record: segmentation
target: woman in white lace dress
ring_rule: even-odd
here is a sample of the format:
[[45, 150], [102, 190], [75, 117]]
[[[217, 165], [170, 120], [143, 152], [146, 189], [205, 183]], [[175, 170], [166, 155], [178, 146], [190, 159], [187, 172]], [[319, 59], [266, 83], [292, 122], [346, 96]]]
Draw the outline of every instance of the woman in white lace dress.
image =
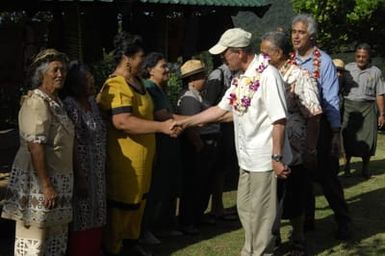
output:
[[66, 254], [68, 226], [72, 219], [72, 198], [73, 176], [72, 161], [74, 130], [73, 124], [67, 115], [62, 103], [58, 96], [58, 92], [62, 87], [66, 78], [67, 64], [67, 56], [53, 49], [47, 49], [39, 53], [35, 58], [31, 66], [33, 90], [25, 97], [19, 113], [20, 146], [13, 164], [6, 202], [3, 208], [2, 217], [16, 221], [16, 234], [14, 255], [43, 255], [50, 256]]

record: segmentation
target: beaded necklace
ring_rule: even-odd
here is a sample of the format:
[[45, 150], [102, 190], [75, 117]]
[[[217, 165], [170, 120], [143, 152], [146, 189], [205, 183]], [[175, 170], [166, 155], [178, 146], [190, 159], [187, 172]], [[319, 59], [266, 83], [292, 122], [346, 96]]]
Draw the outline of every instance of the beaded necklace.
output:
[[[320, 50], [316, 47], [314, 47], [313, 50], [313, 71], [312, 76], [317, 79], [320, 78], [320, 67], [321, 61], [320, 59], [321, 55]], [[298, 65], [296, 59], [296, 52], [291, 52], [290, 55], [290, 63], [296, 65]]]
[[228, 98], [229, 100], [229, 104], [232, 105], [235, 111], [242, 115], [247, 112], [248, 108], [251, 104], [251, 101], [253, 96], [260, 86], [260, 81], [261, 75], [266, 68], [268, 67], [270, 58], [266, 55], [262, 55], [262, 60], [260, 60], [256, 69], [256, 75], [254, 78], [246, 76], [242, 76], [238, 78], [234, 78], [231, 83], [233, 89]]

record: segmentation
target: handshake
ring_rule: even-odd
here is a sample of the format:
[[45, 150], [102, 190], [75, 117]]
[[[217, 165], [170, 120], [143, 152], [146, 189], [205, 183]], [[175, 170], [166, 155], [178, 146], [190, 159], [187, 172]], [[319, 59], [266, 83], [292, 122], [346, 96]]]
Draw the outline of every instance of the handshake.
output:
[[161, 132], [168, 135], [173, 138], [177, 138], [188, 125], [188, 117], [181, 117], [176, 120], [177, 119], [169, 119], [165, 121], [161, 122]]

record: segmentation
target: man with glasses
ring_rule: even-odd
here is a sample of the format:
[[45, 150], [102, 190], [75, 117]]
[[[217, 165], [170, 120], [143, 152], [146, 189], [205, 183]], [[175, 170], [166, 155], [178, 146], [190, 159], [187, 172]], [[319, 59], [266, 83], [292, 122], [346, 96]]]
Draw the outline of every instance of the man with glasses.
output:
[[272, 231], [277, 209], [277, 178], [285, 178], [291, 173], [287, 166], [291, 159], [291, 154], [285, 130], [287, 111], [283, 81], [277, 69], [270, 65], [268, 56], [254, 54], [251, 45], [251, 33], [239, 28], [234, 28], [226, 31], [221, 37], [218, 43], [208, 51], [215, 55], [221, 54], [230, 70], [239, 70], [240, 74], [233, 78], [231, 85], [217, 106], [212, 107], [198, 114], [179, 122], [179, 126], [186, 127], [228, 119], [228, 115], [233, 118], [234, 124], [236, 148], [240, 170], [237, 199], [237, 208], [240, 219], [245, 232], [245, 242], [241, 252], [241, 256], [272, 255], [274, 246], [274, 238]]

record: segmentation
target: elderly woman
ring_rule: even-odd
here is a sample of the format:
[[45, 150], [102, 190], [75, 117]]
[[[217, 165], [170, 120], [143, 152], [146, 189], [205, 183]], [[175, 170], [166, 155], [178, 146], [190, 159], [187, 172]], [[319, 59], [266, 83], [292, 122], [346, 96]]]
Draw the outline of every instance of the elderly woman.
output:
[[153, 103], [151, 97], [145, 88], [142, 81], [138, 76], [141, 71], [144, 55], [139, 38], [125, 33], [121, 33], [115, 37], [115, 46], [114, 55], [117, 65], [113, 73], [106, 81], [98, 98], [100, 99], [99, 105], [108, 121], [107, 131], [107, 168], [106, 173], [108, 214], [107, 225], [104, 240], [104, 248], [107, 254], [119, 254], [124, 239], [129, 255], [148, 255], [137, 243], [140, 234], [142, 218], [150, 183], [152, 166], [155, 150], [155, 132], [162, 133], [174, 136], [178, 135], [178, 129], [173, 127], [175, 122], [171, 119], [164, 121], [153, 121]]
[[[150, 231], [151, 228], [156, 228], [160, 236], [167, 236], [182, 235], [179, 231], [175, 230], [176, 201], [180, 184], [181, 166], [179, 141], [163, 134], [156, 133], [156, 155], [153, 169], [151, 186], [145, 213], [145, 223], [143, 235], [143, 242], [154, 243], [159, 242]], [[173, 114], [173, 108], [166, 95], [165, 88], [169, 79], [169, 71], [167, 62], [163, 54], [156, 52], [152, 52], [147, 55], [144, 61], [142, 77], [146, 79], [144, 82], [146, 88], [150, 94], [154, 103], [154, 120], [163, 121], [171, 118], [178, 119], [178, 115]]]
[[14, 160], [8, 192], [8, 196], [1, 217], [16, 220], [16, 234], [14, 255], [65, 255], [67, 246], [67, 236], [68, 224], [72, 219], [72, 195], [73, 173], [72, 159], [74, 130], [73, 124], [68, 117], [61, 101], [58, 97], [58, 92], [63, 86], [66, 76], [67, 56], [53, 49], [47, 49], [39, 53], [35, 58], [31, 66], [32, 74], [32, 85], [35, 89], [25, 98], [19, 113], [20, 147]]
[[[213, 174], [213, 169], [218, 153], [218, 146], [220, 135], [220, 128], [219, 124], [212, 124], [202, 127], [192, 127], [187, 129], [185, 135], [181, 138], [183, 166], [182, 187], [179, 214], [180, 228], [183, 233], [193, 235], [199, 232], [197, 226], [200, 224], [214, 224], [215, 220], [207, 218], [203, 215], [206, 209], [210, 198], [210, 184]], [[189, 116], [194, 115], [210, 107], [210, 105], [203, 100], [201, 93], [205, 87], [206, 79], [205, 65], [199, 60], [187, 60], [181, 67], [181, 73], [185, 89], [182, 93], [178, 101], [178, 113]]]
[[94, 79], [87, 66], [75, 61], [70, 63], [66, 81], [62, 90], [64, 99], [63, 101], [67, 112], [75, 127], [74, 166], [74, 192], [73, 201], [74, 217], [70, 230], [68, 255], [78, 255], [91, 256], [100, 254], [102, 235], [102, 229], [106, 222], [106, 198], [105, 187], [106, 129], [95, 100], [95, 94]]
[[286, 99], [289, 114], [286, 127], [293, 158], [290, 164], [291, 173], [285, 181], [279, 182], [279, 188], [283, 188], [282, 182], [286, 185], [283, 202], [283, 219], [289, 219], [293, 229], [291, 238], [292, 242], [290, 255], [305, 255], [305, 240], [303, 226], [305, 205], [305, 198], [306, 186], [311, 185], [307, 173], [315, 168], [317, 152], [317, 144], [320, 114], [322, 113], [319, 96], [319, 92], [316, 80], [312, 78], [309, 72], [292, 63], [289, 58], [290, 46], [289, 40], [285, 33], [281, 32], [269, 32], [262, 36], [260, 48], [261, 52], [271, 57], [270, 64], [276, 67], [280, 72], [285, 83], [286, 91]]

